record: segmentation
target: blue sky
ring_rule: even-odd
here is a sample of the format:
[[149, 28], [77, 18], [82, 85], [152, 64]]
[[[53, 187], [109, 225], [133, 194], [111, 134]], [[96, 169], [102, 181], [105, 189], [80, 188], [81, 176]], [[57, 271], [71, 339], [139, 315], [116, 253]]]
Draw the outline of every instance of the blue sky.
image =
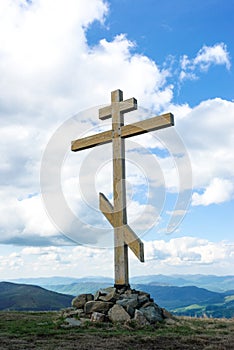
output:
[[[129, 39], [136, 42], [136, 51], [148, 56], [161, 66], [173, 59], [175, 66], [178, 65], [178, 61], [184, 53], [193, 58], [203, 45], [212, 46], [217, 43], [224, 42], [227, 46], [231, 55], [233, 48], [233, 42], [232, 38], [233, 30], [233, 1], [212, 0], [204, 2], [192, 0], [164, 1], [159, 4], [154, 0], [139, 1], [123, 0], [117, 1], [111, 1], [110, 14], [106, 22], [106, 26], [102, 26], [99, 22], [95, 22], [90, 28], [87, 33], [87, 38], [90, 45], [95, 44], [104, 37], [111, 41], [113, 37], [121, 32], [126, 33]], [[222, 67], [217, 66], [207, 74], [203, 74], [201, 78], [195, 83], [187, 81], [182, 87], [180, 91], [176, 91], [174, 98], [175, 102], [180, 103], [188, 102], [192, 106], [207, 98], [219, 97], [233, 99], [233, 72], [224, 72]], [[175, 78], [172, 83], [176, 83]]]
[[[55, 1], [41, 0], [2, 0], [0, 6], [0, 63], [1, 173], [0, 191], [1, 195], [0, 214], [0, 279], [24, 277], [62, 275], [78, 277], [88, 275], [113, 275], [113, 231], [98, 210], [98, 192], [104, 192], [111, 200], [112, 192], [111, 147], [106, 145], [94, 150], [77, 153], [70, 153], [70, 141], [111, 126], [98, 120], [98, 106], [110, 103], [110, 92], [118, 88], [124, 90], [124, 98], [136, 97], [140, 112], [126, 114], [125, 123], [172, 111], [175, 117], [175, 127], [132, 139], [126, 146], [128, 193], [128, 211], [130, 226], [144, 239], [146, 261], [143, 265], [130, 254], [130, 270], [132, 275], [186, 273], [232, 274], [234, 259], [234, 172], [233, 139], [234, 131], [233, 68], [234, 46], [233, 42], [234, 2], [229, 0], [186, 1], [122, 0]], [[169, 234], [166, 229], [171, 219], [181, 223]]]

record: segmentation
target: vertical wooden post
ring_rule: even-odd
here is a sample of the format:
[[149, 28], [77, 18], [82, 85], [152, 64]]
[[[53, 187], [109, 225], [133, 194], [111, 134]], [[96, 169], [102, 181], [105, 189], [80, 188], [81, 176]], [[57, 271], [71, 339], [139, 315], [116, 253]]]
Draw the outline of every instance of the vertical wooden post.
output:
[[121, 90], [112, 91], [111, 97], [112, 107], [112, 130], [113, 134], [112, 138], [113, 146], [113, 186], [114, 216], [114, 229], [115, 251], [115, 286], [129, 286], [128, 261], [128, 247], [124, 241], [124, 225], [127, 224], [126, 202], [125, 173], [125, 140], [121, 136], [121, 128], [124, 124], [124, 120], [123, 115], [120, 111], [119, 102], [123, 101], [123, 94]]

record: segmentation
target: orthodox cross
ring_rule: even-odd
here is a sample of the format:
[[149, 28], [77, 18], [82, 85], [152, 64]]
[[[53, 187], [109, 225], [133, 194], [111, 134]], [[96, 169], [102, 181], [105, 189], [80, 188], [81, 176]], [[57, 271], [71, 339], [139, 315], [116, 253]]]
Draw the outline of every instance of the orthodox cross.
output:
[[115, 271], [115, 286], [129, 286], [128, 261], [128, 246], [142, 263], [144, 260], [144, 247], [142, 242], [127, 223], [126, 200], [125, 175], [125, 138], [142, 134], [147, 132], [169, 127], [174, 125], [174, 119], [172, 114], [168, 113], [128, 125], [124, 125], [124, 113], [130, 112], [137, 109], [137, 99], [131, 98], [123, 101], [123, 92], [119, 90], [111, 92], [111, 105], [103, 108], [99, 109], [99, 118], [102, 120], [112, 118], [112, 129], [80, 139], [72, 141], [71, 150], [75, 152], [104, 144], [112, 142], [113, 156], [113, 206], [103, 193], [99, 193], [99, 205], [100, 209], [110, 223], [114, 228], [114, 249]]

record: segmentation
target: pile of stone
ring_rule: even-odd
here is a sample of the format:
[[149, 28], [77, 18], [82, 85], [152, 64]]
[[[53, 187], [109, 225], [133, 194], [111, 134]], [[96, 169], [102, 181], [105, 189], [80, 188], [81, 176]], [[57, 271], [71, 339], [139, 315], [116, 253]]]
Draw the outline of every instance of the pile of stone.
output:
[[69, 326], [79, 326], [87, 319], [93, 322], [108, 322], [117, 323], [115, 322], [125, 323], [134, 320], [138, 325], [143, 326], [157, 323], [171, 316], [168, 312], [157, 305], [148, 293], [124, 287], [120, 289], [113, 287], [109, 287], [109, 288], [98, 290], [95, 295], [89, 294], [83, 294], [79, 295], [72, 300], [72, 308], [63, 310], [62, 314]]

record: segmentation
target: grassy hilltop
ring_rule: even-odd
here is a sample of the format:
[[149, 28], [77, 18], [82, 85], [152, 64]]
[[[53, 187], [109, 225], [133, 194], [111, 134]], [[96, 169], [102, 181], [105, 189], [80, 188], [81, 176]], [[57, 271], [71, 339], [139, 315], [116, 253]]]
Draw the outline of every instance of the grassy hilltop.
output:
[[89, 325], [88, 323], [81, 328], [65, 328], [61, 327], [63, 321], [58, 312], [1, 312], [0, 313], [0, 350], [28, 350], [37, 349], [50, 350], [54, 349], [59, 350], [70, 350], [74, 349], [85, 350], [101, 350], [105, 349], [122, 350], [151, 350], [155, 349], [180, 350], [190, 349], [201, 350], [232, 350], [234, 342], [234, 319], [227, 320], [223, 319], [204, 319], [180, 317], [176, 318], [168, 324], [164, 323], [159, 324], [154, 328], [148, 327], [141, 329], [136, 329], [133, 324], [122, 326], [118, 325], [96, 324]]

